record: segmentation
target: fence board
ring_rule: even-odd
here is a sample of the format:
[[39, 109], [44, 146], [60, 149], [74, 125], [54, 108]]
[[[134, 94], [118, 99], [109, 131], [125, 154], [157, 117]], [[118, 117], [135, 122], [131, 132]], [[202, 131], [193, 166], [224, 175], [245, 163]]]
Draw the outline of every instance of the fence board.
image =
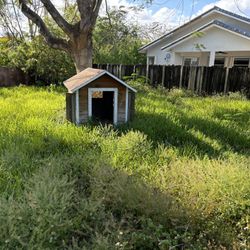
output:
[[147, 66], [145, 65], [135, 65], [135, 73], [139, 76], [141, 76], [146, 77], [147, 71]]
[[229, 70], [228, 83], [228, 89], [230, 92], [243, 91], [250, 92], [250, 70], [249, 68], [241, 67], [234, 67]]
[[28, 84], [29, 78], [24, 72], [19, 69], [14, 68], [0, 67], [0, 86], [4, 86], [6, 87], [11, 86], [15, 86], [21, 84]]

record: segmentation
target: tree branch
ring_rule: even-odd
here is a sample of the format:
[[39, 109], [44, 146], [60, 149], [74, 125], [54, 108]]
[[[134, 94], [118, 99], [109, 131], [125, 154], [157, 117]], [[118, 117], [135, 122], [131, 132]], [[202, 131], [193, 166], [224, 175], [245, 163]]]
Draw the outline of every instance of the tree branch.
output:
[[95, 4], [93, 6], [93, 17], [95, 23], [97, 17], [99, 13], [100, 8], [102, 3], [102, 0], [94, 0]]
[[73, 25], [69, 24], [61, 15], [57, 9], [55, 7], [50, 0], [41, 0], [41, 1], [46, 9], [57, 24], [66, 34], [71, 35], [72, 33]]
[[110, 15], [108, 5], [107, 0], [105, 0], [106, 13], [107, 15], [110, 27], [111, 28], [112, 28], [112, 24]]
[[96, 22], [97, 17], [99, 13], [100, 5], [101, 7], [102, 0], [77, 0], [77, 4], [78, 10], [80, 14], [81, 20], [74, 25], [75, 29], [79, 31], [77, 32], [82, 32], [83, 30], [87, 31], [91, 31], [93, 28]]
[[55, 37], [51, 34], [43, 21], [40, 16], [28, 7], [26, 3], [26, 0], [19, 0], [19, 3], [21, 7], [21, 10], [25, 16], [37, 25], [39, 29], [41, 34], [42, 34], [49, 45], [53, 48], [60, 49], [65, 51], [69, 51], [69, 46], [67, 41], [63, 39]]
[[[3, 25], [1, 22], [1, 24], [6, 31], [9, 36], [9, 33], [11, 33], [11, 36], [16, 39], [17, 39], [17, 35], [18, 33], [15, 28], [10, 26], [9, 22], [4, 14], [0, 12], [0, 17], [1, 17], [3, 21]], [[16, 31], [16, 33], [14, 32]]]
[[16, 9], [15, 4], [13, 0], [11, 0], [12, 5], [14, 12], [15, 17], [19, 30], [21, 38], [24, 38], [23, 32], [21, 28], [20, 22]]

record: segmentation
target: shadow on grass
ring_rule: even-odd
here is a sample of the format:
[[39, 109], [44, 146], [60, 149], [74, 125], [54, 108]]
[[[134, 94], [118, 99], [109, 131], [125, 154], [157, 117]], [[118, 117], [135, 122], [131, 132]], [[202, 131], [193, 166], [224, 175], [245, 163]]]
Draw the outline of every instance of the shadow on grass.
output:
[[179, 118], [184, 127], [188, 129], [194, 129], [201, 132], [202, 133], [206, 136], [210, 138], [218, 141], [222, 146], [222, 150], [226, 151], [227, 150], [232, 150], [233, 152], [245, 155], [249, 155], [250, 153], [250, 138], [245, 135], [242, 133], [238, 132], [235, 128], [231, 128], [220, 123], [215, 121], [210, 120], [206, 120], [198, 117], [189, 117], [182, 112], [179, 112], [180, 115]]
[[138, 130], [146, 134], [148, 138], [152, 140], [155, 146], [162, 143], [166, 146], [172, 146], [176, 147], [181, 155], [186, 155], [192, 157], [204, 157], [205, 154], [211, 157], [217, 158], [222, 153], [216, 149], [212, 146], [201, 139], [195, 136], [186, 128], [186, 124], [177, 125], [169, 119], [165, 115], [151, 114], [140, 112], [138, 112], [134, 121], [126, 126], [122, 126], [119, 130], [124, 132], [129, 129], [130, 130]]
[[[234, 129], [226, 126], [215, 121], [203, 119], [198, 117], [188, 116], [178, 108], [176, 108], [175, 120], [177, 118], [179, 126], [175, 123], [164, 114], [161, 115], [157, 114], [151, 114], [140, 112], [136, 114], [135, 120], [126, 126], [121, 126], [120, 131], [133, 130], [138, 130], [146, 134], [153, 142], [156, 147], [160, 143], [173, 146], [178, 149], [179, 153], [191, 157], [203, 157], [206, 155], [211, 158], [217, 158], [227, 151], [232, 151], [239, 154], [248, 155], [250, 154], [250, 139]], [[220, 147], [215, 148], [211, 143], [211, 140], [220, 144]], [[192, 134], [191, 129], [196, 132]], [[209, 143], [205, 141], [209, 138]]]
[[242, 111], [230, 109], [224, 108], [220, 108], [220, 109], [213, 112], [213, 117], [222, 120], [226, 120], [234, 123], [240, 126], [244, 126], [249, 124], [250, 120], [250, 108], [247, 110]]

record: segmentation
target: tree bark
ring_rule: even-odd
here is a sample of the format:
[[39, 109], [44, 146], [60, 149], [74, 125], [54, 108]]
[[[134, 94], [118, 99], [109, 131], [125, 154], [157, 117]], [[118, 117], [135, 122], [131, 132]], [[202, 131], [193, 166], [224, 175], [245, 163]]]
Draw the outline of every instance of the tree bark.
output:
[[78, 73], [85, 69], [89, 67], [92, 67], [92, 56], [93, 52], [92, 43], [92, 31], [90, 32], [83, 33], [79, 36], [74, 38], [70, 45], [71, 55], [72, 58], [77, 72]]

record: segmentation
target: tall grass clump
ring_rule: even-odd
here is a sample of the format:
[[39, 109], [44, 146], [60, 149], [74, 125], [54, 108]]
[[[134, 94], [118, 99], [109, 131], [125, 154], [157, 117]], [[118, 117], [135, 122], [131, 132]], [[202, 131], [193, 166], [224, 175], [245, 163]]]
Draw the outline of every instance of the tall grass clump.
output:
[[138, 91], [136, 102], [136, 115], [134, 120], [128, 124], [117, 126], [76, 126], [65, 121], [65, 98], [63, 89], [51, 86], [46, 88], [24, 87], [0, 88], [0, 249], [248, 249], [250, 245], [249, 216], [250, 212], [250, 102], [239, 94], [224, 96], [201, 97], [184, 90], [175, 90], [154, 89], [138, 82], [130, 82]]

